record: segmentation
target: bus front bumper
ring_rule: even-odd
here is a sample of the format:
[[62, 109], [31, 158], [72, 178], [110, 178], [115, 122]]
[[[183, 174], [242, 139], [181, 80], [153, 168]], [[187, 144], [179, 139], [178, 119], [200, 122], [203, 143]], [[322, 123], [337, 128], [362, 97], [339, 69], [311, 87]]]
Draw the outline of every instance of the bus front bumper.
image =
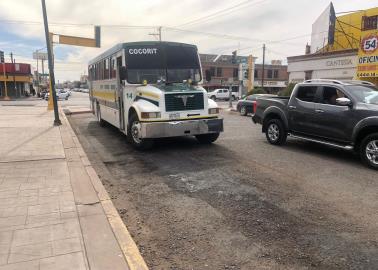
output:
[[217, 118], [212, 119], [207, 119], [189, 120], [181, 121], [159, 122], [140, 122], [140, 138], [158, 138], [169, 137], [190, 136], [204, 134], [215, 133], [219, 133], [223, 131], [223, 119]]

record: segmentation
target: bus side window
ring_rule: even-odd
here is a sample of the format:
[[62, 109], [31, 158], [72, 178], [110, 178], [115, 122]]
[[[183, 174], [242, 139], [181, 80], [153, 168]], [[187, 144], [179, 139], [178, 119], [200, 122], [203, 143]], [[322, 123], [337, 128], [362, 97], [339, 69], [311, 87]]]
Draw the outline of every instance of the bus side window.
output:
[[119, 73], [119, 78], [121, 84], [123, 79], [124, 80], [126, 78], [122, 78], [121, 74], [122, 60], [122, 56], [118, 56], [120, 57], [117, 57], [116, 62], [116, 69], [118, 69]]

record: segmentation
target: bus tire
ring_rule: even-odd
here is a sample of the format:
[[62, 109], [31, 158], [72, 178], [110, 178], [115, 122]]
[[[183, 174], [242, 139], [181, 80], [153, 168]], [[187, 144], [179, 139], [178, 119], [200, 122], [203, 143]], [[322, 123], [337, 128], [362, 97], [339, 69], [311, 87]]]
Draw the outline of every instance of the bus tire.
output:
[[138, 117], [134, 112], [130, 117], [128, 127], [127, 134], [127, 138], [128, 140], [135, 149], [140, 150], [146, 150], [152, 148], [154, 141], [151, 139], [145, 139], [139, 138], [139, 133], [138, 128], [139, 122], [140, 124]]
[[210, 144], [216, 141], [218, 138], [220, 134], [218, 133], [208, 133], [210, 134], [205, 134], [197, 135], [195, 136], [198, 141], [202, 144]]

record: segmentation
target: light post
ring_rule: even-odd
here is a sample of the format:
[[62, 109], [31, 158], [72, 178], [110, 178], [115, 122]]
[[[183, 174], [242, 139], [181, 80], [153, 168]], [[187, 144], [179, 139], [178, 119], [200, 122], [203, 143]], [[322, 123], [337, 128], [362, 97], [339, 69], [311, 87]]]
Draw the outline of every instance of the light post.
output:
[[45, 48], [37, 49], [35, 52], [35, 57], [37, 61], [37, 93], [41, 92], [38, 90], [40, 90], [39, 88], [40, 84], [39, 75], [39, 61], [38, 63], [39, 57], [39, 51], [43, 50], [47, 47], [43, 47]]
[[52, 98], [53, 102], [55, 120], [54, 118], [54, 125], [59, 126], [57, 125], [61, 125], [61, 120], [60, 122], [59, 116], [57, 100], [55, 88], [55, 80], [53, 63], [52, 48], [52, 40], [50, 40], [49, 30], [47, 16], [45, 0], [41, 0], [42, 4], [45, 33], [47, 50], [48, 54], [48, 63], [50, 76], [50, 98]]

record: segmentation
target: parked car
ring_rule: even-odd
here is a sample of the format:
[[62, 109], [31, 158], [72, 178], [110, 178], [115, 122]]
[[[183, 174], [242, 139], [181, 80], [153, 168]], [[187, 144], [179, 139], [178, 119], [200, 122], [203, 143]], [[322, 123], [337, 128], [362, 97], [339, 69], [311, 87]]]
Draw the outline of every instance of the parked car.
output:
[[[57, 100], [68, 100], [68, 96], [69, 97], [67, 92], [61, 89], [56, 89], [56, 94]], [[48, 100], [49, 99], [50, 93], [47, 93], [45, 96], [45, 100]]]
[[72, 94], [70, 89], [69, 88], [65, 88], [64, 90], [68, 95], [68, 97], [72, 95], [70, 94]]
[[[229, 100], [229, 95], [230, 97], [229, 90], [230, 89], [215, 89], [214, 91], [208, 92], [208, 97], [214, 100]], [[232, 91], [231, 97], [232, 95], [232, 100], [235, 100], [236, 98], [235, 92], [234, 94]]]
[[252, 113], [252, 115], [255, 111], [256, 101], [259, 97], [266, 97], [270, 96], [273, 97], [277, 95], [261, 94], [252, 94], [254, 95], [249, 95], [238, 101], [236, 108], [239, 113], [243, 116], [245, 116], [248, 114]]
[[87, 89], [83, 88], [82, 90], [81, 88], [81, 92], [85, 93], [89, 93], [89, 89]]
[[252, 118], [253, 122], [262, 124], [262, 132], [264, 132], [269, 143], [279, 145], [285, 143], [287, 136], [323, 144], [347, 150], [353, 150], [360, 155], [362, 161], [371, 168], [378, 169], [378, 108], [377, 89], [370, 82], [356, 81], [343, 82], [336, 80], [308, 80], [296, 85], [290, 97], [262, 97], [257, 100], [256, 112]]

